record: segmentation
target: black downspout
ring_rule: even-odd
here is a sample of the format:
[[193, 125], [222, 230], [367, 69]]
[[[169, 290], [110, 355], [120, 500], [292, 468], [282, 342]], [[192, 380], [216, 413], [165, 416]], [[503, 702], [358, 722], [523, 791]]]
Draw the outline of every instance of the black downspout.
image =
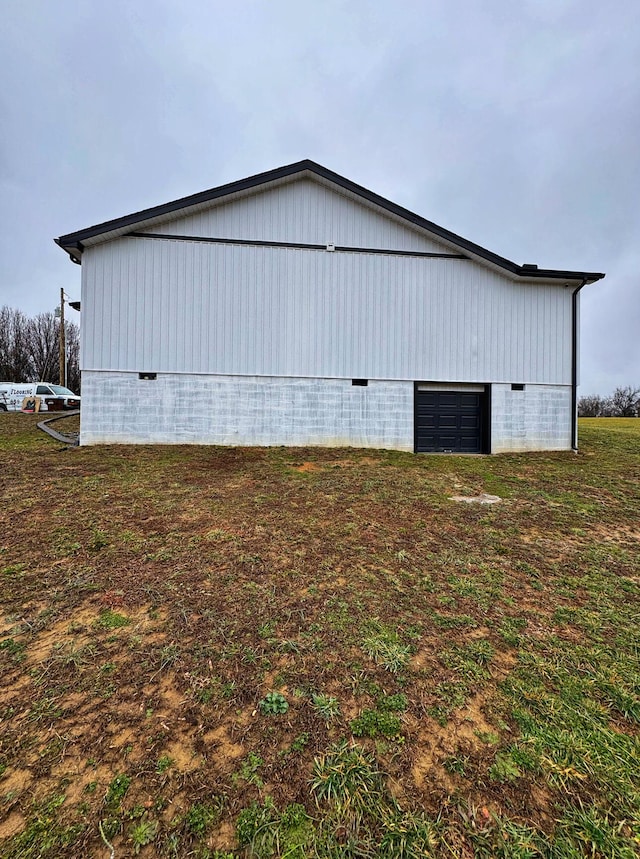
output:
[[581, 284], [572, 292], [572, 385], [571, 408], [571, 447], [573, 451], [577, 452], [578, 448], [577, 431], [577, 388], [578, 366], [578, 324], [577, 313], [578, 295], [582, 288], [587, 284], [588, 280], [583, 280]]

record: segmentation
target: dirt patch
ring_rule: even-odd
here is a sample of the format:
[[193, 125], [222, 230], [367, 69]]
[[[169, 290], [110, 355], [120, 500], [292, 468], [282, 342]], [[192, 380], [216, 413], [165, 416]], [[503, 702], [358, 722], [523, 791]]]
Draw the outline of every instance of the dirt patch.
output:
[[229, 821], [225, 821], [218, 825], [209, 838], [208, 842], [208, 846], [211, 850], [228, 851], [232, 851], [236, 846], [235, 829]]
[[29, 788], [32, 782], [33, 778], [31, 771], [26, 769], [7, 769], [3, 775], [1, 783], [2, 791], [5, 796], [9, 794], [14, 794], [18, 795]]
[[23, 816], [18, 812], [11, 812], [4, 820], [0, 821], [0, 839], [4, 839], [9, 838], [14, 835], [23, 830], [26, 822]]
[[300, 473], [304, 473], [317, 472], [322, 470], [322, 466], [315, 462], [307, 461], [298, 466], [291, 466], [292, 470]]
[[245, 749], [243, 745], [232, 740], [230, 736], [226, 724], [219, 727], [204, 734], [203, 739], [206, 756], [215, 761], [216, 766], [224, 772], [230, 773], [235, 770], [237, 761], [245, 756]]
[[32, 666], [48, 661], [56, 651], [60, 652], [62, 648], [71, 644], [75, 648], [79, 648], [88, 643], [92, 637], [86, 630], [98, 617], [98, 613], [94, 607], [84, 607], [75, 612], [72, 617], [66, 616], [58, 620], [48, 627], [37, 632], [33, 640], [29, 642], [27, 650], [27, 663]]

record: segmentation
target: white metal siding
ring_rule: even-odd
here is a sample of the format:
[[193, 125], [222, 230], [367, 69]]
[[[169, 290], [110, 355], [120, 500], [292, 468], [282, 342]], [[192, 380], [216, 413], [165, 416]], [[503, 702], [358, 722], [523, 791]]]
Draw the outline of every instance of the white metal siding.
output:
[[517, 284], [471, 261], [293, 249], [222, 245], [168, 240], [124, 238], [85, 250], [83, 258], [83, 369], [248, 375], [394, 379], [439, 381], [571, 383], [570, 291], [557, 286]]
[[439, 253], [455, 253], [460, 251], [453, 250], [398, 221], [346, 196], [310, 180], [298, 180], [260, 193], [218, 205], [196, 214], [160, 223], [145, 231], [166, 234], [319, 244], [334, 242], [343, 246], [425, 251]]

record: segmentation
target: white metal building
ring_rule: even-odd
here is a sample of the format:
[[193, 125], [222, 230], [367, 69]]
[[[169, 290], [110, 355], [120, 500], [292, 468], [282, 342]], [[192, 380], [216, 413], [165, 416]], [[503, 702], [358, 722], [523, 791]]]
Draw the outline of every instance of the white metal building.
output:
[[311, 161], [307, 160], [62, 236], [55, 241], [82, 267], [82, 400], [81, 443], [186, 443], [236, 445], [338, 445], [422, 451], [489, 452], [572, 448], [577, 445], [576, 416], [579, 290], [604, 274], [540, 269], [534, 265], [517, 265], [422, 218]]

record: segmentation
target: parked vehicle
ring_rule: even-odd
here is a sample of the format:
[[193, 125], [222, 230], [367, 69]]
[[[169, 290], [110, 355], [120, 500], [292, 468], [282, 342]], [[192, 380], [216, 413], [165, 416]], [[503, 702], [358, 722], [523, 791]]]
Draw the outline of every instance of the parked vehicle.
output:
[[49, 383], [22, 383], [0, 382], [0, 411], [21, 411], [23, 402], [27, 398], [35, 401], [38, 397], [40, 404], [40, 411], [57, 411], [75, 409], [80, 407], [81, 398], [65, 387]]

